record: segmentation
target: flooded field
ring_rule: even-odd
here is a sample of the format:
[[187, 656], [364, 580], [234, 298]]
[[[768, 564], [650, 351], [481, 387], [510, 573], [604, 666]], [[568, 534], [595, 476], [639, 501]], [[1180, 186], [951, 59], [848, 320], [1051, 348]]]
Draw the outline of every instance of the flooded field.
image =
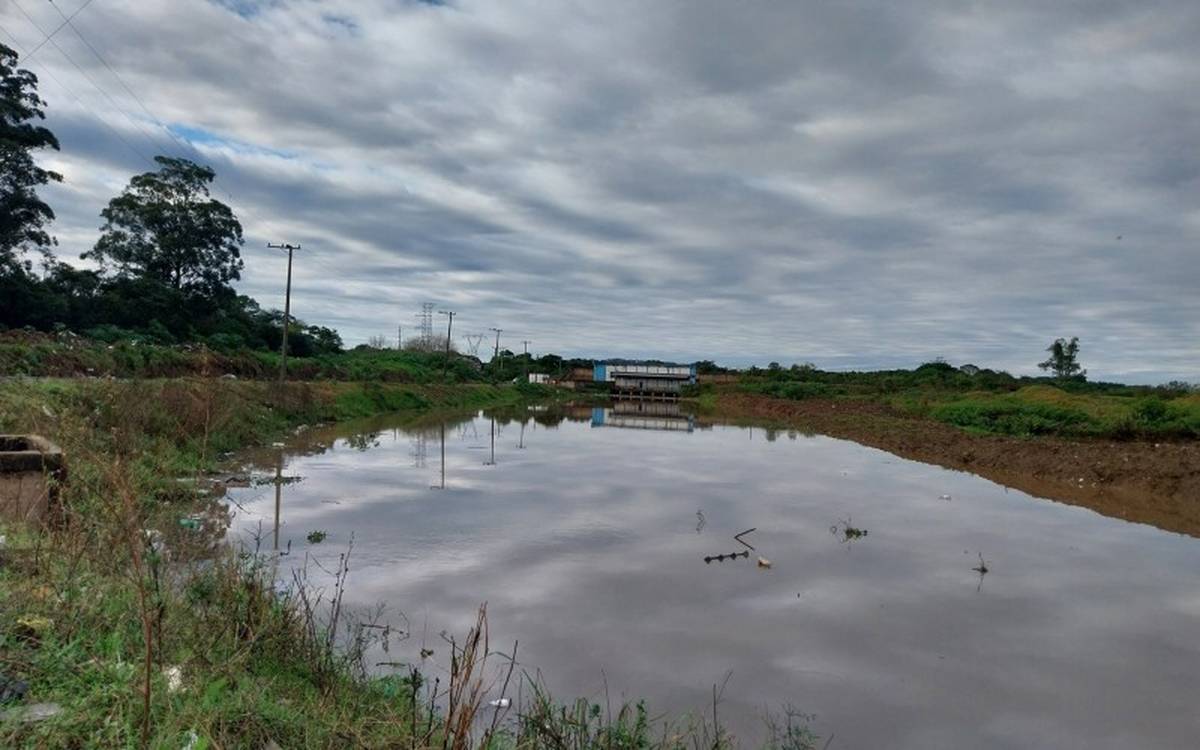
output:
[[[519, 638], [519, 662], [562, 699], [646, 699], [653, 712], [712, 712], [712, 685], [727, 682], [719, 709], [722, 722], [750, 744], [762, 734], [762, 715], [789, 706], [815, 717], [810, 725], [836, 748], [1194, 748], [1200, 733], [1200, 541], [1033, 497], [973, 476], [904, 460], [844, 440], [707, 425], [664, 408], [638, 414], [623, 408], [438, 418], [402, 427], [386, 422], [302, 433], [283, 447], [254, 454], [255, 475], [285, 477], [277, 487], [270, 483], [232, 491], [233, 538], [289, 551], [285, 561], [302, 565], [305, 554], [331, 565], [354, 537], [347, 601], [362, 608], [382, 602], [406, 617], [413, 636], [385, 658], [418, 663], [422, 647], [434, 650], [426, 669], [449, 659], [439, 632], [465, 633], [479, 603], [488, 602], [492, 647], [505, 651]], [[315, 530], [328, 535], [319, 545], [306, 539]]]

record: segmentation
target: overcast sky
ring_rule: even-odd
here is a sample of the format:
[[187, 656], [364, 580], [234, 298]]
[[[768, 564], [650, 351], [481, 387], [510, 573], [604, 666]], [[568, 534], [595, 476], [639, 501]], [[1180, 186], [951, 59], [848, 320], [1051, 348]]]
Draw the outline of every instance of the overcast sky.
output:
[[[307, 322], [337, 327], [349, 344], [411, 328], [423, 300], [457, 311], [456, 334], [502, 327], [508, 346], [577, 355], [709, 358], [732, 364], [811, 361], [826, 368], [909, 366], [937, 357], [1031, 374], [1052, 339], [1079, 335], [1090, 375], [1145, 383], [1200, 375], [1200, 2], [747, 2], [467, 0], [442, 4], [394, 0], [92, 0], [63, 28], [25, 64], [38, 75], [62, 152], [44, 158], [67, 181], [44, 192], [56, 211], [61, 255], [72, 259], [96, 242], [101, 207], [158, 153], [191, 156], [218, 170], [217, 197], [233, 205], [247, 230], [242, 290], [269, 306], [282, 306], [283, 259], [267, 241], [299, 243], [292, 310]], [[6, 0], [0, 7], [0, 41], [27, 53], [85, 0]]]

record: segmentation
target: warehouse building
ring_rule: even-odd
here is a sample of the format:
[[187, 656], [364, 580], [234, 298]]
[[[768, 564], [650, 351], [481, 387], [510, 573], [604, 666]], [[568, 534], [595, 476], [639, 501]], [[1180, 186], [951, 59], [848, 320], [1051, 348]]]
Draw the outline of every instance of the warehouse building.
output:
[[625, 360], [608, 360], [595, 363], [593, 370], [593, 381], [610, 383], [615, 395], [643, 398], [678, 398], [684, 385], [696, 383], [696, 365], [689, 365], [647, 361]]

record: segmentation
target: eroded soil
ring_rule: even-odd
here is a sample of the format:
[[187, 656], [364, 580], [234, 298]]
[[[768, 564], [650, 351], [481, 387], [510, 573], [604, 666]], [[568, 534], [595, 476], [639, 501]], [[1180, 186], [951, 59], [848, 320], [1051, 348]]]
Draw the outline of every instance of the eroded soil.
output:
[[1021, 438], [972, 434], [936, 421], [908, 416], [884, 404], [841, 400], [792, 401], [737, 393], [719, 394], [716, 409], [706, 415], [719, 422], [746, 422], [792, 428], [856, 441], [913, 460], [970, 472], [1033, 495], [1089, 508], [1108, 516], [1151, 525], [1174, 532], [1200, 537], [1200, 441], [1166, 442]]

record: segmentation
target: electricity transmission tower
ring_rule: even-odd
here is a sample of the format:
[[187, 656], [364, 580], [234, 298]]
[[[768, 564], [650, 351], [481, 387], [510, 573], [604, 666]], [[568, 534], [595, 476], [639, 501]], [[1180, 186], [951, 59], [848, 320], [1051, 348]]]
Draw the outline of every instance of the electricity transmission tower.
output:
[[422, 350], [427, 351], [431, 351], [433, 347], [433, 316], [435, 307], [434, 303], [427, 302], [422, 304], [421, 312], [417, 314], [418, 321], [419, 335]]
[[484, 334], [465, 334], [463, 337], [467, 342], [469, 354], [474, 357], [478, 357], [478, 351], [484, 338]]

